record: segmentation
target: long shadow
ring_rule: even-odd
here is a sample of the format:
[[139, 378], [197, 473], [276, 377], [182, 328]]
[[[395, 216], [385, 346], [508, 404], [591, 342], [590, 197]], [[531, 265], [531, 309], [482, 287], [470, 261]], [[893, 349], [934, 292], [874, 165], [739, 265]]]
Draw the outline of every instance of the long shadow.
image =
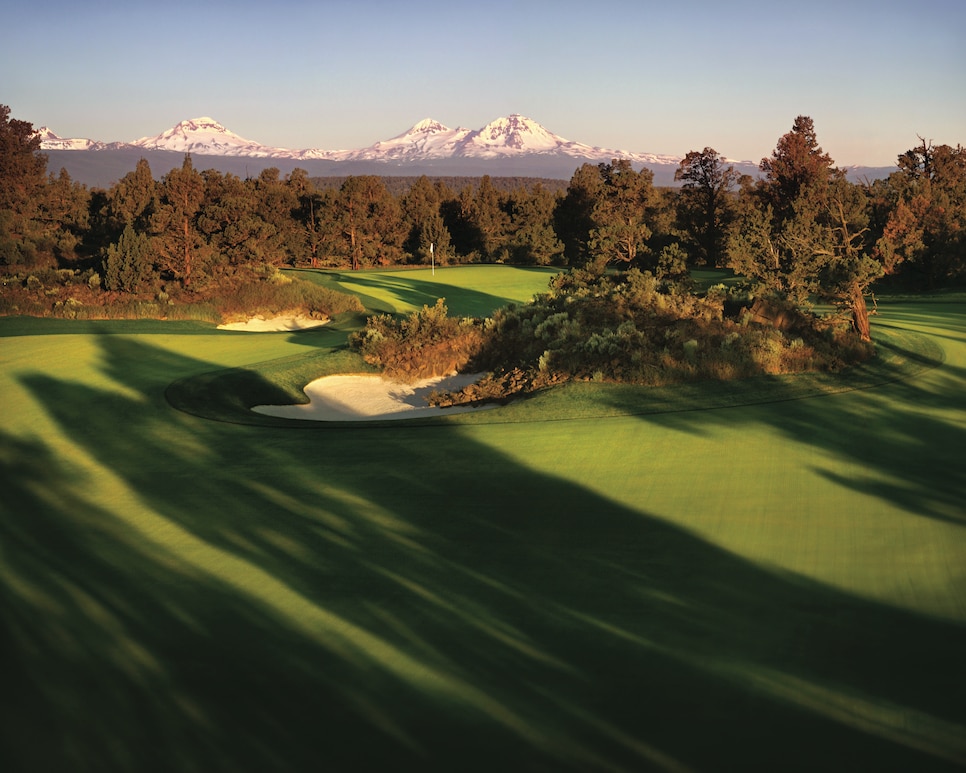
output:
[[[841, 381], [848, 391], [818, 395], [797, 389], [794, 381], [774, 383], [771, 400], [741, 402], [742, 383], [724, 384], [718, 392], [716, 411], [689, 411], [689, 390], [704, 388], [683, 386], [662, 411], [651, 414], [636, 410], [632, 400], [615, 393], [612, 407], [639, 414], [639, 419], [689, 433], [709, 435], [719, 429], [759, 425], [777, 429], [792, 442], [825, 450], [852, 469], [849, 475], [836, 468], [814, 469], [819, 475], [846, 488], [880, 498], [884, 502], [920, 516], [966, 526], [966, 467], [962, 451], [966, 448], [966, 423], [959, 419], [966, 415], [966, 366], [946, 359], [941, 347], [909, 349], [888, 339], [880, 339], [876, 345], [908, 362], [893, 379], [887, 370], [861, 370]], [[962, 342], [962, 314], [948, 320], [948, 341]], [[734, 398], [734, 409], [721, 409]]]
[[43, 335], [148, 335], [211, 335], [214, 327], [212, 323], [193, 321], [174, 321], [146, 319], [90, 320], [77, 320], [54, 318], [0, 316], [0, 337]]
[[872, 602], [759, 567], [643, 512], [624, 508], [564, 479], [534, 472], [456, 428], [395, 428], [377, 431], [296, 432], [219, 424], [171, 410], [154, 399], [164, 388], [162, 368], [140, 368], [161, 358], [176, 373], [197, 365], [137, 340], [103, 337], [104, 369], [127, 390], [115, 392], [37, 375], [23, 380], [84, 455], [111, 472], [96, 479], [112, 490], [92, 492], [73, 460], [57, 457], [43, 441], [0, 435], [4, 495], [0, 523], [0, 594], [5, 681], [0, 761], [6, 770], [437, 770], [667, 770], [942, 770], [966, 763], [964, 706], [966, 627]]
[[[442, 281], [436, 282], [415, 279], [411, 276], [380, 274], [376, 275], [354, 274], [345, 279], [353, 285], [351, 292], [360, 294], [367, 308], [384, 313], [405, 313], [405, 305], [417, 309], [425, 305], [433, 306], [439, 298], [445, 298], [451, 314], [482, 317], [489, 316], [496, 309], [506, 305], [514, 300], [469, 288], [446, 284]], [[389, 295], [399, 301], [399, 305], [388, 303], [369, 293], [357, 291], [358, 285], [382, 296]]]

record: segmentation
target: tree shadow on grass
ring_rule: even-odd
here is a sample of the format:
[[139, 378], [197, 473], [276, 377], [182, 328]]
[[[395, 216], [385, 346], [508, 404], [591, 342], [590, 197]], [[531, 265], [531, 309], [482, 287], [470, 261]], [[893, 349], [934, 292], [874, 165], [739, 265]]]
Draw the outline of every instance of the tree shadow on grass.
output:
[[104, 337], [104, 368], [125, 390], [111, 391], [37, 375], [22, 379], [85, 456], [108, 471], [91, 483], [41, 441], [0, 435], [4, 495], [0, 525], [0, 596], [6, 685], [2, 726], [5, 769], [205, 771], [359, 769], [562, 770], [571, 769], [932, 770], [966, 763], [964, 694], [966, 627], [863, 600], [799, 578], [772, 573], [643, 512], [623, 507], [571, 482], [528, 469], [458, 428], [437, 427], [301, 432], [220, 424], [173, 411], [153, 399], [163, 389], [161, 359], [177, 373], [196, 366], [138, 340]]
[[[510, 297], [501, 296], [467, 287], [446, 284], [444, 277], [447, 269], [441, 269], [439, 282], [417, 279], [403, 272], [392, 274], [387, 273], [371, 274], [365, 273], [346, 275], [345, 281], [352, 284], [351, 292], [360, 295], [367, 308], [379, 313], [406, 314], [411, 309], [417, 310], [425, 305], [433, 306], [439, 298], [444, 298], [451, 315], [483, 317], [489, 316], [497, 309], [518, 300]], [[396, 304], [380, 299], [387, 296], [396, 299]], [[551, 280], [548, 273], [547, 284]], [[358, 287], [366, 288], [361, 292]]]
[[[791, 441], [822, 450], [844, 465], [813, 469], [818, 475], [848, 489], [876, 497], [916, 515], [966, 526], [966, 467], [963, 456], [966, 443], [966, 367], [947, 360], [940, 346], [898, 327], [889, 337], [878, 337], [881, 359], [890, 359], [888, 368], [873, 362], [846, 374], [802, 379], [762, 379], [720, 384], [710, 400], [699, 397], [708, 385], [683, 385], [642, 409], [639, 396], [617, 392], [608, 401], [611, 406], [649, 422], [691, 434], [709, 436], [718, 430], [760, 426], [776, 429]], [[948, 341], [963, 341], [957, 321], [950, 319]], [[692, 410], [691, 404], [716, 410]]]

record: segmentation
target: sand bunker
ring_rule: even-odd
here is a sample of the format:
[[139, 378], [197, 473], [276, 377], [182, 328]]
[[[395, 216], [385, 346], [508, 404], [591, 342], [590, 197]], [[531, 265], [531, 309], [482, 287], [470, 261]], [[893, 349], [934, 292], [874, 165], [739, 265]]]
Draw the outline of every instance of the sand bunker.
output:
[[304, 330], [326, 325], [327, 320], [321, 320], [303, 316], [282, 316], [270, 318], [265, 318], [259, 316], [246, 321], [229, 323], [218, 325], [216, 329], [225, 330], [256, 332], [278, 332]]
[[307, 385], [304, 390], [310, 401], [308, 405], [256, 406], [251, 410], [261, 414], [278, 417], [322, 421], [357, 421], [407, 419], [423, 415], [440, 415], [480, 410], [496, 406], [488, 405], [475, 407], [459, 406], [447, 408], [429, 407], [424, 400], [432, 391], [442, 389], [459, 389], [479, 379], [482, 374], [460, 374], [423, 380], [412, 385], [386, 379], [377, 375], [337, 375], [320, 378]]

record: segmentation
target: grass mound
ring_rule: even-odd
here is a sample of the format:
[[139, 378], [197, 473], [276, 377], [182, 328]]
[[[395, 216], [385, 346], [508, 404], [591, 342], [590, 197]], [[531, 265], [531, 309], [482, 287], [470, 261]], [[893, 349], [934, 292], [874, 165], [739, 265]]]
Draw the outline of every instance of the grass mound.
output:
[[871, 357], [875, 349], [852, 334], [848, 326], [772, 302], [767, 303], [780, 321], [773, 323], [754, 310], [764, 307], [760, 298], [750, 310], [732, 302], [734, 318], [728, 317], [729, 292], [723, 288], [699, 295], [692, 292], [691, 282], [661, 280], [651, 274], [632, 270], [623, 273], [597, 277], [575, 272], [559, 275], [551, 284], [551, 290], [529, 304], [500, 309], [485, 323], [482, 349], [469, 366], [474, 371], [490, 371], [491, 377], [459, 394], [441, 395], [442, 404], [472, 403], [488, 396], [504, 398], [550, 385], [574, 381], [612, 382], [656, 387], [699, 381], [729, 381], [759, 376], [814, 372], [835, 372]]

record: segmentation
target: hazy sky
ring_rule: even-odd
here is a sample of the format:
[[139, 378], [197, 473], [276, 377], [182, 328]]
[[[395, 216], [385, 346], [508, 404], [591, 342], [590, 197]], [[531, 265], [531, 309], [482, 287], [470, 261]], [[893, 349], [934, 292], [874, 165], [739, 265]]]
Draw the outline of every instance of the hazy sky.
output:
[[947, 144], [966, 143], [966, 2], [962, 0], [872, 0], [731, 2], [708, 0], [479, 0], [475, 2], [423, 0], [261, 0], [157, 0], [80, 0], [14, 4], [6, 1], [0, 28], [0, 103], [10, 106], [12, 117], [47, 126], [61, 136], [126, 141], [160, 133], [184, 119], [209, 115], [245, 138], [281, 148], [355, 149], [398, 135], [423, 118], [475, 129], [510, 112], [525, 114], [564, 138], [614, 149], [680, 155], [709, 146], [734, 159], [760, 161], [800, 114], [812, 116], [823, 148], [838, 164], [891, 165], [901, 152], [917, 144], [917, 134]]

